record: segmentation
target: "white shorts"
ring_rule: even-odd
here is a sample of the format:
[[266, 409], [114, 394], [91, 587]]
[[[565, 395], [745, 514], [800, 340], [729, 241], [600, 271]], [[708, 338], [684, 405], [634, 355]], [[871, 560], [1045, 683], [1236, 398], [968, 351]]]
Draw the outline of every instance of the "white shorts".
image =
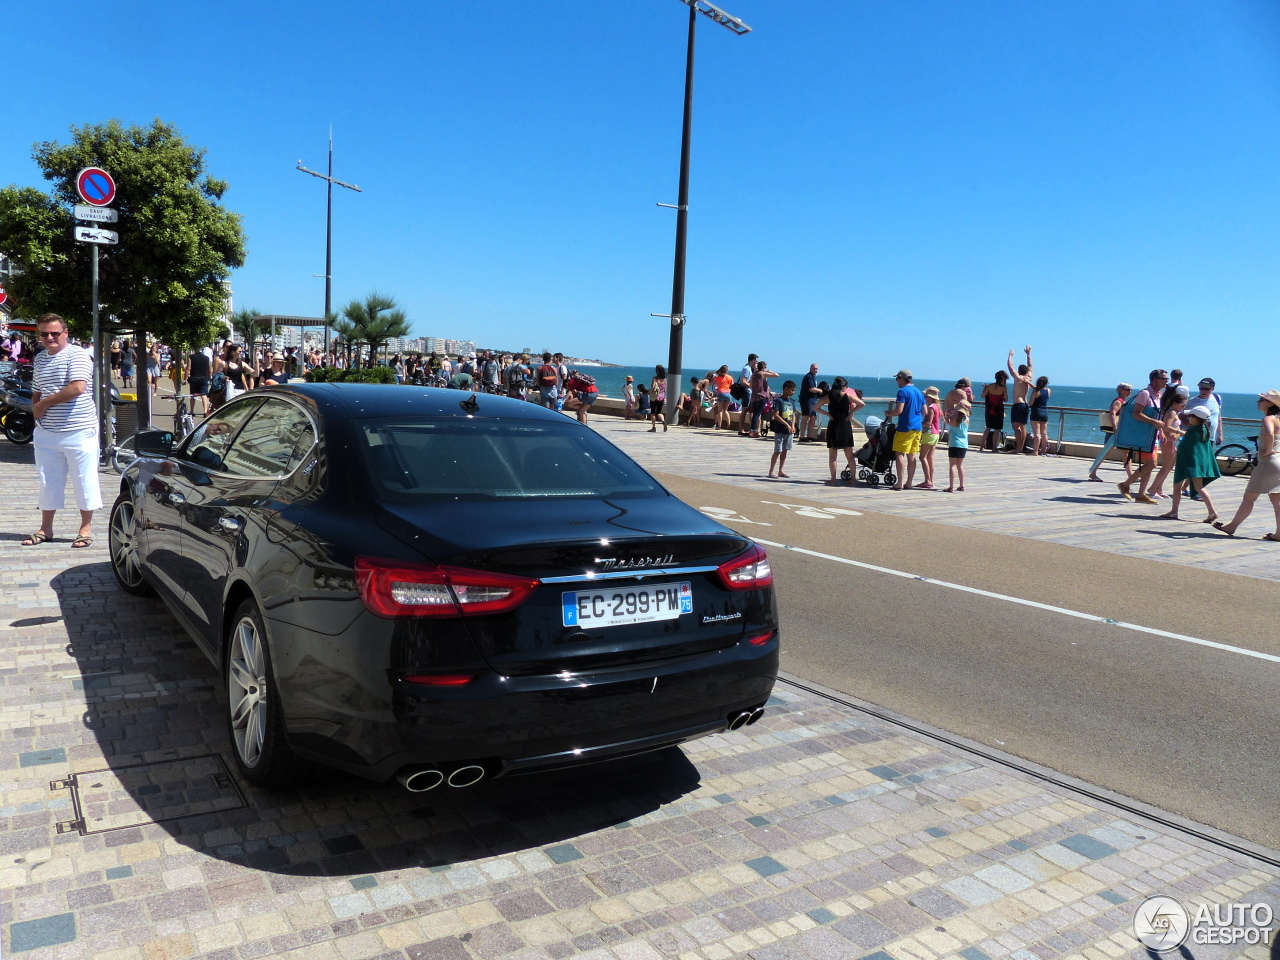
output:
[[99, 510], [103, 505], [100, 490], [98, 470], [99, 451], [97, 429], [93, 428], [65, 431], [48, 431], [37, 424], [33, 440], [39, 483], [38, 507], [42, 510], [57, 510], [65, 507], [65, 493], [68, 474], [72, 481], [78, 508], [83, 511]]

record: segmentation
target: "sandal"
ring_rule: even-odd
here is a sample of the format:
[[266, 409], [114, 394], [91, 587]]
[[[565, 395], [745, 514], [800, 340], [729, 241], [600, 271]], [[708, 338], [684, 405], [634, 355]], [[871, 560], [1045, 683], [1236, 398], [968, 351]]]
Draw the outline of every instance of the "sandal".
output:
[[1219, 515], [1213, 514], [1204, 519], [1202, 522], [1207, 524], [1211, 524], [1218, 519]]
[[1212, 524], [1213, 527], [1230, 537], [1235, 537], [1235, 532], [1226, 530], [1226, 525], [1221, 521], [1214, 521]]
[[1280, 536], [1273, 533], [1267, 533], [1262, 536], [1261, 539], [1266, 541], [1275, 542], [1280, 542]]
[[21, 542], [21, 546], [32, 546], [42, 544], [51, 541], [51, 536], [47, 535], [42, 530], [38, 530], [30, 535]]
[[1158, 516], [1161, 519], [1179, 520], [1178, 514], [1171, 512], [1169, 512]]
[[89, 547], [93, 544], [93, 540], [92, 536], [84, 535], [78, 535], [73, 541], [71, 545], [73, 549], [83, 549]]

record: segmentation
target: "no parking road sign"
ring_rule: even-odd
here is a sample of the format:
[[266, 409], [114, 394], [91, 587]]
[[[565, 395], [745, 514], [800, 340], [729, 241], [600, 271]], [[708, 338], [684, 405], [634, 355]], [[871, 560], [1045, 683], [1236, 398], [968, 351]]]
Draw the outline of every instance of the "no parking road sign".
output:
[[107, 206], [115, 199], [116, 191], [116, 185], [110, 174], [98, 167], [87, 167], [80, 171], [76, 179], [76, 186], [78, 194], [86, 203], [96, 206]]

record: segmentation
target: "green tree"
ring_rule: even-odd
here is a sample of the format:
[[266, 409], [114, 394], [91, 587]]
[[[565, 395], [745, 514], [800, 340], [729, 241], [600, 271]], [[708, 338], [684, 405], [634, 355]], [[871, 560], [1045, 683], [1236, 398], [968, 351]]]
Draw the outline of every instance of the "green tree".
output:
[[406, 314], [398, 306], [395, 299], [375, 291], [366, 296], [363, 301], [353, 300], [343, 309], [343, 318], [352, 325], [354, 341], [368, 344], [370, 349], [369, 366], [375, 363], [378, 352], [389, 339], [407, 336], [410, 326]]
[[116, 120], [71, 129], [71, 143], [46, 142], [35, 144], [33, 157], [51, 187], [47, 194], [31, 187], [11, 186], [0, 190], [0, 248], [26, 271], [9, 279], [8, 289], [26, 316], [52, 310], [64, 316], [76, 335], [87, 335], [91, 322], [90, 249], [73, 239], [76, 174], [86, 166], [101, 166], [116, 180], [119, 223], [109, 226], [120, 234], [119, 245], [100, 248], [100, 301], [102, 314], [129, 329], [145, 329], [164, 342], [184, 349], [209, 343], [222, 334], [230, 270], [244, 265], [245, 249], [240, 217], [221, 204], [228, 185], [205, 172], [204, 150], [187, 144], [176, 128], [157, 119], [148, 126], [125, 126]]

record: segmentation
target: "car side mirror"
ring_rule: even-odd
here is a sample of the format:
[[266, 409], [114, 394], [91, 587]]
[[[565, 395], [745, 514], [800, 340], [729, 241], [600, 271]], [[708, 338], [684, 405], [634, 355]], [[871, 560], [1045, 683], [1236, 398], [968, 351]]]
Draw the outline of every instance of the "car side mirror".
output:
[[168, 431], [156, 430], [141, 431], [135, 435], [134, 446], [138, 456], [157, 457], [168, 457], [172, 452], [174, 445], [174, 434]]

